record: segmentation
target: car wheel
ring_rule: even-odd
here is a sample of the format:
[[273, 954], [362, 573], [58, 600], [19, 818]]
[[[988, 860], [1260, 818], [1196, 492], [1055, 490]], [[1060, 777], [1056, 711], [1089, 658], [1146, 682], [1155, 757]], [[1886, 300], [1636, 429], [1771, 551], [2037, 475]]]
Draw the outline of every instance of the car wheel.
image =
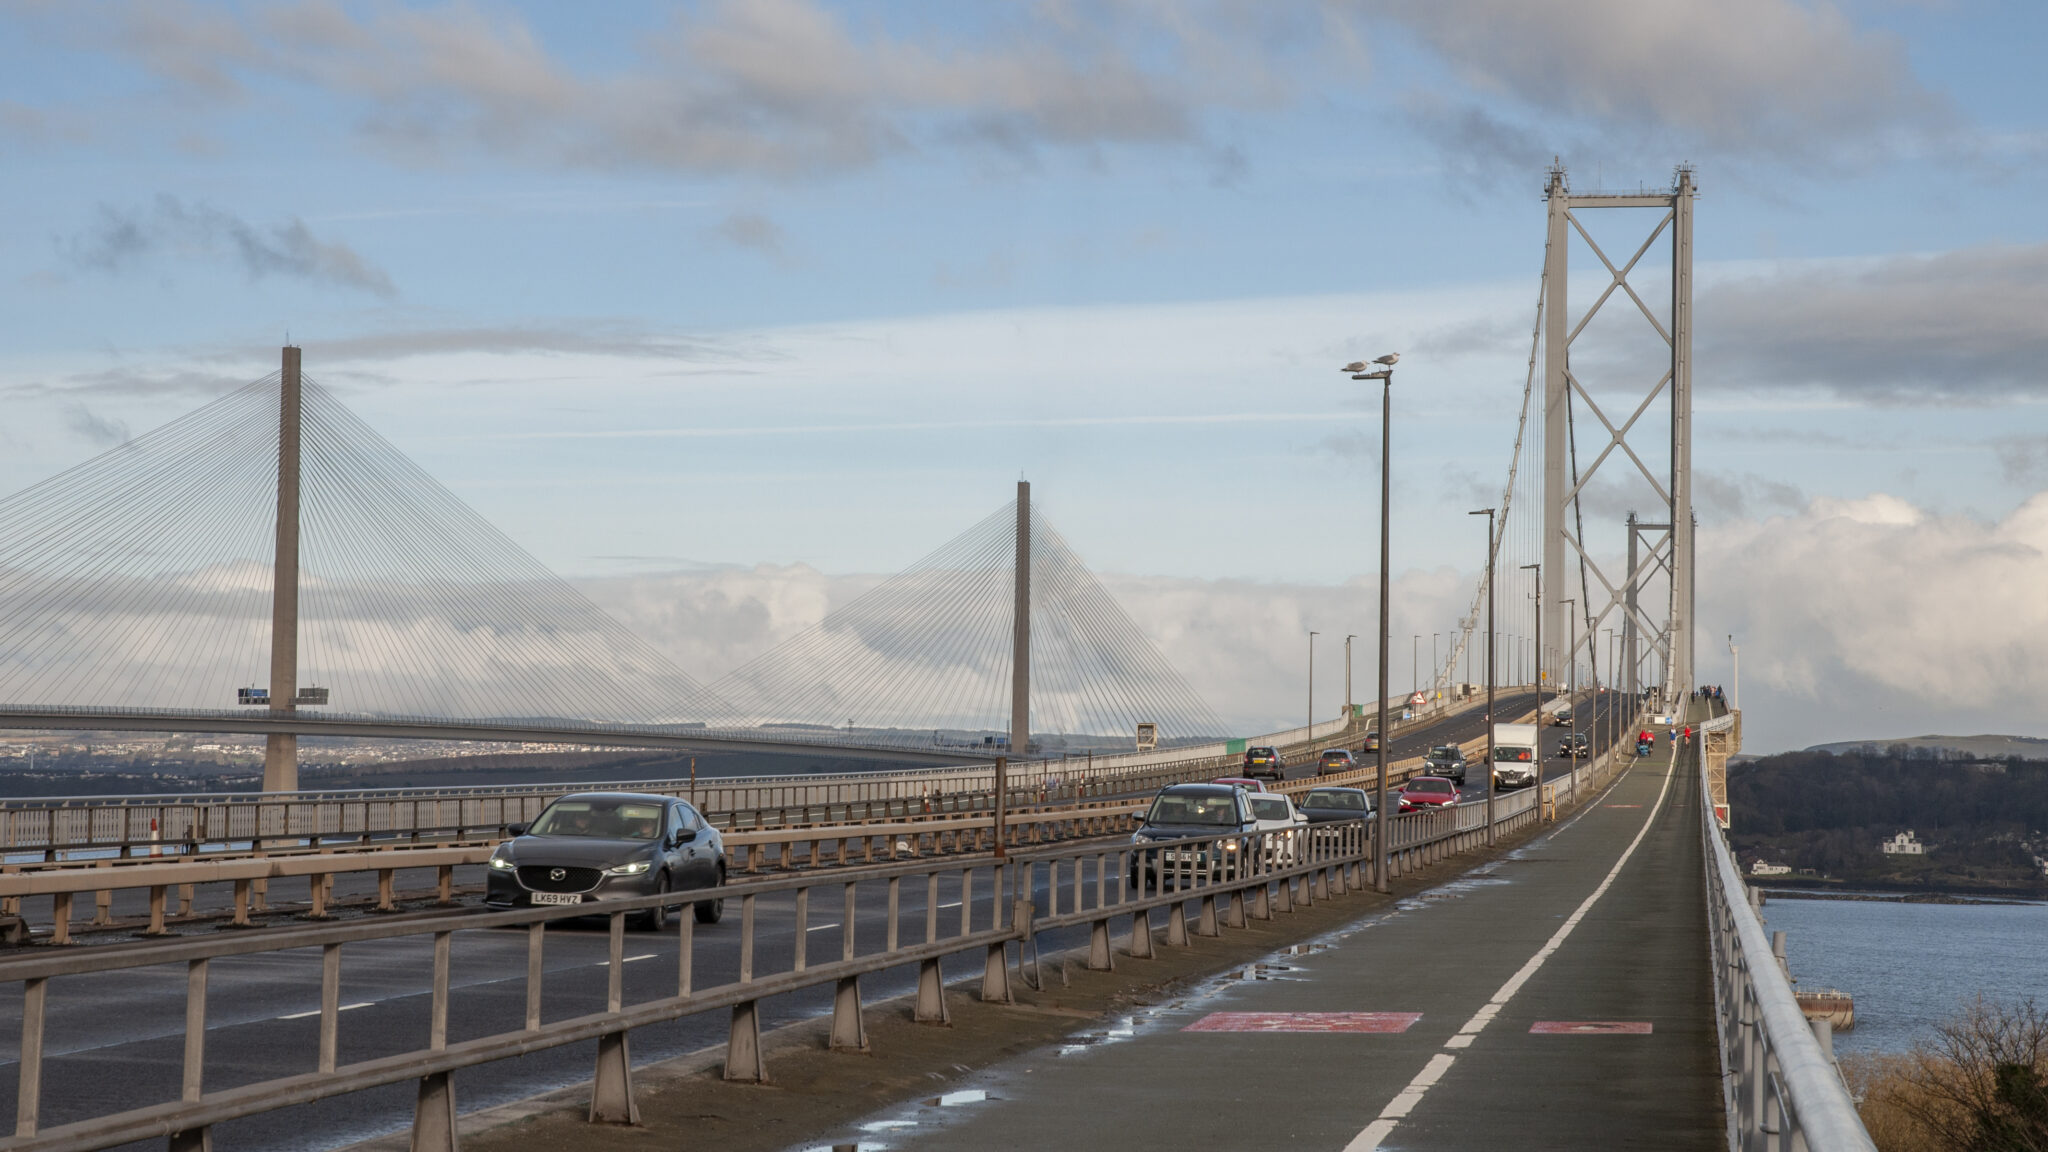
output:
[[[721, 920], [725, 901], [723, 897], [713, 899], [699, 900], [694, 904], [694, 917], [699, 924], [714, 924]], [[726, 881], [726, 871], [722, 863], [717, 870], [716, 886], [722, 888]]]
[[[641, 915], [638, 922], [640, 928], [653, 932], [659, 932], [667, 928], [668, 907], [665, 900]], [[667, 873], [663, 872], [658, 880], [656, 893], [665, 898], [670, 890], [670, 881]]]

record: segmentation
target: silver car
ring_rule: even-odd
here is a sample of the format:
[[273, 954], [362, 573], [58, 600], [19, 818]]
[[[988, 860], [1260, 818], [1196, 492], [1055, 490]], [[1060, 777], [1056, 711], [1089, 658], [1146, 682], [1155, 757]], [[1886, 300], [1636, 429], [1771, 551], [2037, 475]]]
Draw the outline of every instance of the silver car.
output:
[[[661, 795], [610, 792], [573, 794], [556, 800], [530, 825], [510, 825], [514, 838], [500, 845], [488, 861], [486, 904], [492, 907], [573, 906], [629, 897], [718, 888], [725, 883], [727, 866], [720, 834], [688, 802]], [[659, 905], [636, 918], [642, 927], [659, 930], [683, 903]], [[694, 913], [700, 923], [715, 923], [722, 917], [723, 898], [695, 900]]]

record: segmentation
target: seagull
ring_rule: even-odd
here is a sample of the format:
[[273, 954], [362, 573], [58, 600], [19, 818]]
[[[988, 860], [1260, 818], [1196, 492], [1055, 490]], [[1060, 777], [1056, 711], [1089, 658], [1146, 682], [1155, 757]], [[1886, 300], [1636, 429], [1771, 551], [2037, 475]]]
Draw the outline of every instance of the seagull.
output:
[[1356, 373], [1365, 371], [1370, 367], [1365, 361], [1354, 361], [1339, 370], [1346, 373]]
[[1400, 353], [1390, 353], [1376, 358], [1374, 362], [1383, 365], [1391, 366], [1397, 363], [1400, 358]]

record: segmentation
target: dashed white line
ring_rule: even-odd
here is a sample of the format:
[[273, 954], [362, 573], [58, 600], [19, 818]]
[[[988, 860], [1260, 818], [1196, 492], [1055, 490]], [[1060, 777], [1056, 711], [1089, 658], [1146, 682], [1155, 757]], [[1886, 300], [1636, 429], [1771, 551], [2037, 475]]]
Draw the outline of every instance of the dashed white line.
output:
[[808, 927], [805, 931], [810, 932], [839, 928], [841, 924], [835, 923], [831, 923]]
[[[320, 1009], [284, 1015], [275, 1018], [279, 1020], [292, 1020], [318, 1016], [322, 1013]], [[374, 1002], [359, 1002], [339, 1006], [337, 1010], [343, 1012], [372, 1006]]]
[[[1449, 1049], [1465, 1049], [1549, 958], [1555, 952], [1613, 883], [1653, 826], [1663, 804], [1676, 771], [1676, 751], [1674, 747], [1663, 784], [1642, 827], [1595, 890], [1575, 910], [1540, 949], [1466, 1023], [1444, 1046]], [[1374, 1152], [1452, 1065], [1457, 1057], [1440, 1051], [1393, 1099], [1374, 1120], [1346, 1145], [1345, 1152]]]
[[[632, 956], [624, 957], [624, 962], [628, 963], [653, 958], [658, 954], [649, 953]], [[597, 963], [592, 966], [603, 967], [609, 967], [610, 963], [609, 959]]]

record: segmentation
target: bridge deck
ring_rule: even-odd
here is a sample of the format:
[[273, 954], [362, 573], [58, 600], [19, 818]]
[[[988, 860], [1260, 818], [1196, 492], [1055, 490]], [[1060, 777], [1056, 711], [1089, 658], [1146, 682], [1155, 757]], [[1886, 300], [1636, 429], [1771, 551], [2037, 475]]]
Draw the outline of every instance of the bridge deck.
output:
[[[1658, 759], [1637, 765], [1596, 805], [1506, 857], [1343, 931], [1321, 950], [1275, 958], [1291, 970], [1266, 973], [1275, 978], [1226, 981], [1171, 1006], [1130, 1039], [1057, 1055], [1042, 1051], [997, 1066], [975, 1080], [993, 1099], [970, 1107], [922, 1110], [917, 1126], [889, 1132], [892, 1149], [1013, 1147], [1440, 1148], [1726, 1148], [1709, 977], [1695, 768]], [[1319, 1032], [1314, 1012], [1394, 1014], [1338, 1020], [1348, 1027], [1404, 1030]], [[1300, 1032], [1230, 1031], [1248, 1027], [1297, 1028]]]

